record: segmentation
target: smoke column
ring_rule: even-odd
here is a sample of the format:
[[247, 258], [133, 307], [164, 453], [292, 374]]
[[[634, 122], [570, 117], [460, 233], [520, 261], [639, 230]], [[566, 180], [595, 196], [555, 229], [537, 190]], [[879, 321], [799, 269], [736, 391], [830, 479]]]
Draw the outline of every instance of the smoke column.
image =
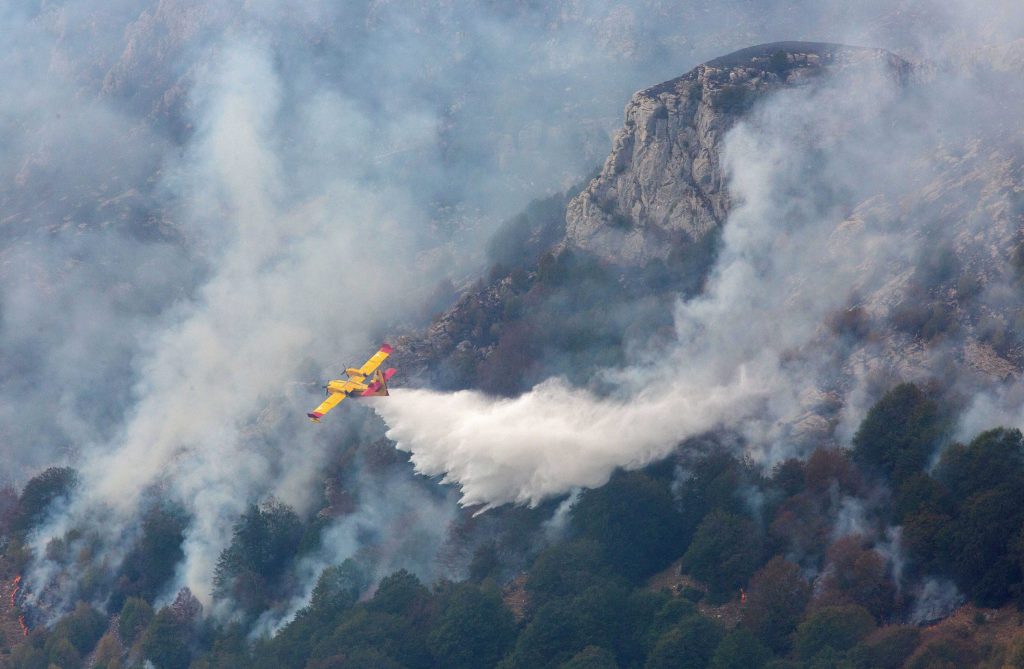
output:
[[[67, 462], [83, 474], [77, 495], [32, 538], [36, 560], [25, 581], [31, 596], [80, 578], [46, 556], [46, 544], [75, 527], [94, 550], [95, 564], [79, 566], [112, 574], [138, 534], [141, 511], [155, 498], [168, 497], [190, 511], [185, 558], [167, 595], [184, 585], [208, 599], [214, 564], [241, 509], [270, 495], [308, 511], [324, 459], [358, 430], [337, 420], [312, 432], [302, 416], [317, 399], [317, 384], [378, 343], [382, 329], [412, 322], [434, 283], [473, 276], [488, 232], [533, 197], [565, 189], [601, 160], [628, 93], [751, 42], [799, 38], [843, 38], [828, 29], [840, 14], [860, 25], [889, 12], [889, 3], [872, 3], [859, 10], [778, 3], [752, 12], [746, 1], [666, 7], [657, 2], [568, 4], [504, 11], [474, 4], [306, 3], [252, 2], [124, 2], [19, 3], [0, 9], [0, 32], [8, 40], [0, 65], [8, 93], [0, 102], [2, 252], [0, 256], [0, 420], [6, 479], [21, 482], [42, 466]], [[467, 503], [533, 502], [579, 485], [599, 485], [615, 466], [637, 467], [664, 454], [685, 436], [739, 421], [768, 460], [779, 457], [785, 418], [800, 409], [800, 394], [825, 362], [805, 357], [798, 365], [782, 354], [813, 341], [821, 316], [843, 303], [864, 269], [849, 257], [874, 254], [876, 244], [911, 258], [919, 243], [902, 231], [868, 229], [832, 249], [825, 231], [842, 219], [831, 202], [809, 198], [806, 211], [790, 211], [778, 192], [814, 193], [827, 180], [866, 192], [865, 173], [904, 184], [905, 160], [879, 171], [872, 150], [895, 139], [887, 125], [861, 118], [869, 140], [843, 141], [817, 182], [804, 182], [800, 168], [807, 149], [790, 138], [809, 131], [809, 146], [827, 134], [801, 123], [801, 105], [828, 106], [796, 93], [732, 135], [727, 148], [737, 207], [726, 228], [726, 246], [708, 295], [678, 308], [678, 346], [657, 361], [612, 373], [620, 394], [605, 399], [551, 380], [518, 400], [498, 402], [477, 395], [398, 391], [379, 410], [421, 470], [461, 484]], [[893, 94], [883, 80], [827, 93], [836, 109], [819, 120], [836, 123]], [[938, 21], [958, 26], [958, 10], [935, 13]], [[786, 281], [809, 287], [795, 304]], [[70, 588], [53, 609], [74, 605]], [[337, 556], [354, 548], [339, 539]], [[388, 508], [364, 517], [390, 517]]]
[[[844, 73], [822, 84], [778, 92], [726, 136], [723, 152], [734, 207], [723, 229], [723, 247], [704, 294], [676, 307], [676, 342], [653, 359], [605, 375], [616, 391], [606, 398], [552, 379], [516, 399], [494, 399], [472, 391], [447, 394], [423, 390], [397, 391], [391, 402], [374, 407], [389, 426], [388, 436], [408, 452], [420, 473], [442, 476], [462, 490], [462, 504], [490, 506], [509, 502], [534, 504], [577, 487], [602, 485], [617, 467], [633, 469], [671, 453], [682, 440], [722, 426], [742, 432], [750, 455], [767, 466], [807, 452], [798, 424], [823, 398], [836, 397], [842, 409], [832, 421], [830, 437], [846, 443], [878, 389], [899, 381], [940, 377], [969, 395], [985, 387], [967, 367], [957, 367], [950, 353], [965, 341], [952, 341], [926, 349], [884, 325], [918, 269], [932, 262], [944, 241], [965, 246], [1003, 229], [982, 215], [955, 222], [955, 228], [942, 228], [940, 211], [905, 214], [898, 203], [916, 198], [924, 186], [936, 189], [946, 175], [931, 162], [944, 137], [975, 137], [977, 109], [998, 109], [990, 91], [950, 72], [908, 92], [900, 90], [884, 71]], [[887, 333], [854, 345], [829, 327], [828, 317], [856, 307]], [[989, 293], [998, 293], [1001, 279], [994, 278]], [[948, 198], [964, 198], [958, 189]]]

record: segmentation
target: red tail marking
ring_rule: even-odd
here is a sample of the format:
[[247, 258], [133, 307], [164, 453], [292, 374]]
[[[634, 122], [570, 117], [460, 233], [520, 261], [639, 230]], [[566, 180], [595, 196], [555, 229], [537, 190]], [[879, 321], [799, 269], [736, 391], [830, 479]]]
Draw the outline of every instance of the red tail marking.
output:
[[366, 389], [362, 391], [361, 396], [372, 396], [380, 390], [383, 384], [387, 382], [396, 372], [396, 368], [389, 368], [382, 373], [383, 382], [379, 380], [376, 380], [369, 384]]

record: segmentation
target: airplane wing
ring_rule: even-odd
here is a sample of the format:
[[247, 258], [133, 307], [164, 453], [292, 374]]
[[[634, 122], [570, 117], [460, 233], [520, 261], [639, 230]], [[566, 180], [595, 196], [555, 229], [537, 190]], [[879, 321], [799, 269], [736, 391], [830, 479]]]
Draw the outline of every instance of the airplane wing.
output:
[[[368, 386], [363, 386], [362, 382], [367, 376], [371, 375], [392, 352], [392, 347], [385, 343], [380, 348], [360, 369], [346, 369], [349, 376], [348, 380], [343, 383], [339, 381], [331, 381], [328, 385], [329, 389], [334, 391], [313, 411], [306, 415], [313, 421], [319, 423], [321, 418], [343, 400], [349, 393], [359, 390], [366, 390]], [[371, 392], [375, 393], [379, 392], [386, 381], [395, 371], [389, 369], [386, 375], [382, 375], [382, 383], [372, 386]]]
[[347, 393], [341, 392], [336, 392], [327, 397], [319, 406], [307, 415], [313, 422], [319, 422], [322, 417], [347, 397]]
[[389, 356], [392, 351], [392, 347], [385, 343], [381, 345], [380, 349], [359, 369], [359, 373], [365, 378], [374, 372], [385, 359]]

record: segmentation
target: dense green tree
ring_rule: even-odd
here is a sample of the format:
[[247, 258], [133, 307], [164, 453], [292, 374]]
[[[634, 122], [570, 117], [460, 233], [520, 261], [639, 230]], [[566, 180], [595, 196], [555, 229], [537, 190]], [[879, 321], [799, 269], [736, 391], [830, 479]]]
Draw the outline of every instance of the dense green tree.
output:
[[543, 667], [555, 667], [569, 660], [577, 653], [590, 645], [599, 645], [617, 651], [623, 644], [629, 632], [629, 628], [622, 625], [622, 615], [627, 599], [627, 589], [614, 583], [599, 583], [589, 587], [576, 596], [553, 599], [539, 608], [530, 622], [519, 635], [516, 641], [511, 666], [521, 669], [539, 669]]
[[10, 658], [11, 665], [16, 669], [48, 669], [50, 663], [46, 651], [41, 648], [37, 648], [27, 644], [20, 644], [13, 649]]
[[732, 631], [725, 636], [716, 649], [710, 665], [710, 669], [762, 669], [772, 656], [771, 651], [747, 629], [741, 627]]
[[893, 508], [894, 516], [898, 522], [903, 522], [911, 516], [927, 513], [948, 515], [952, 513], [953, 506], [947, 490], [942, 484], [924, 472], [917, 472], [904, 480], [896, 489], [893, 502]]
[[358, 600], [359, 596], [370, 584], [370, 579], [354, 560], [349, 558], [339, 565], [332, 565], [324, 569], [318, 579], [311, 596], [310, 608], [320, 616], [332, 616], [339, 612], [349, 608]]
[[954, 444], [943, 453], [935, 472], [935, 483], [909, 478], [896, 499], [905, 509], [903, 521], [903, 536], [911, 557], [920, 570], [929, 570], [951, 577], [975, 602], [987, 606], [998, 606], [1006, 602], [1024, 581], [1023, 561], [1014, 541], [1024, 526], [1024, 438], [1019, 431], [1000, 428], [983, 432], [967, 445]]
[[589, 645], [598, 644], [603, 640], [583, 629], [577, 618], [577, 613], [570, 599], [555, 599], [538, 608], [531, 621], [517, 637], [514, 652], [501, 666], [510, 669], [540, 669], [544, 667], [554, 667], [571, 659], [576, 652]]
[[91, 651], [106, 629], [107, 624], [106, 617], [98, 611], [81, 601], [76, 607], [73, 612], [60, 619], [54, 626], [52, 632], [53, 637], [66, 638], [76, 650], [79, 655], [83, 657]]
[[857, 669], [853, 661], [849, 656], [847, 652], [837, 650], [831, 647], [826, 647], [819, 652], [811, 659], [803, 664], [805, 669]]
[[303, 534], [303, 526], [295, 512], [285, 504], [272, 500], [260, 506], [252, 505], [234, 526], [231, 544], [221, 553], [214, 574], [214, 596], [219, 597], [232, 597], [244, 611], [254, 614], [266, 609], [276, 592], [277, 581], [296, 553]]
[[858, 534], [837, 539], [828, 550], [827, 570], [821, 582], [821, 591], [817, 597], [818, 603], [827, 602], [836, 605], [853, 603], [865, 607], [876, 619], [889, 615], [893, 610], [896, 587], [889, 575], [889, 567], [881, 554], [865, 545], [865, 539]]
[[711, 596], [716, 599], [726, 598], [748, 580], [760, 564], [763, 551], [763, 543], [760, 532], [750, 519], [721, 510], [714, 510], [701, 522], [682, 560], [683, 568], [709, 586]]
[[[246, 669], [263, 669], [266, 656], [266, 639], [257, 640], [251, 653], [246, 631], [239, 624], [231, 623], [216, 630], [218, 634], [211, 640], [207, 639], [205, 644], [207, 651], [189, 665], [189, 669], [214, 669], [234, 667], [246, 667]], [[279, 669], [283, 666], [300, 668], [305, 665], [305, 659], [300, 663], [291, 664], [277, 663], [273, 664], [273, 669]]]
[[773, 469], [769, 485], [780, 492], [783, 496], [788, 497], [798, 494], [805, 486], [805, 463], [801, 460], [792, 458], [776, 465]]
[[432, 601], [430, 592], [419, 580], [416, 576], [406, 570], [402, 569], [384, 578], [379, 585], [376, 593], [368, 605], [371, 609], [400, 616], [408, 620], [416, 622], [424, 620], [429, 614]]
[[500, 591], [492, 583], [479, 587], [469, 583], [453, 586], [452, 592], [445, 598], [437, 621], [428, 636], [428, 645], [439, 665], [453, 669], [472, 669], [476, 667], [490, 667], [497, 664], [515, 640], [515, 619], [502, 600]]
[[11, 485], [4, 485], [0, 487], [0, 536], [5, 536], [12, 530], [12, 526], [18, 514], [18, 494], [15, 488]]
[[56, 666], [62, 669], [79, 669], [82, 665], [82, 657], [70, 640], [63, 636], [59, 635], [51, 635], [46, 644], [45, 649], [49, 662], [50, 666]]
[[771, 660], [766, 664], [764, 669], [806, 669], [806, 664], [787, 658], [777, 658], [772, 660]]
[[47, 669], [49, 661], [44, 648], [49, 637], [49, 631], [44, 627], [34, 629], [21, 643], [15, 646], [11, 654], [11, 664], [16, 669]]
[[818, 568], [824, 550], [827, 546], [832, 529], [830, 515], [830, 499], [822, 500], [820, 496], [805, 490], [782, 502], [776, 509], [768, 529], [769, 541], [773, 553], [799, 556], [802, 565], [812, 568]]
[[538, 607], [554, 598], [570, 596], [583, 591], [587, 587], [601, 581], [608, 571], [600, 545], [593, 540], [580, 539], [572, 541], [554, 544], [540, 553], [528, 572], [525, 588], [530, 594], [532, 603]]
[[427, 669], [435, 665], [426, 643], [427, 626], [413, 622], [399, 615], [369, 608], [361, 605], [349, 612], [330, 636], [319, 643], [313, 652], [309, 664], [338, 656], [347, 658], [357, 651], [373, 651], [381, 653], [409, 669]]
[[326, 658], [312, 661], [307, 665], [305, 669], [407, 669], [403, 665], [379, 650], [368, 648], [357, 648], [347, 653]]
[[751, 578], [743, 611], [742, 624], [770, 648], [779, 653], [786, 652], [790, 648], [791, 637], [803, 615], [804, 610], [811, 597], [811, 588], [801, 574], [800, 567], [779, 556], [775, 556]]
[[571, 523], [579, 534], [600, 544], [606, 561], [616, 572], [631, 580], [635, 580], [661, 569], [675, 559], [681, 551], [682, 527], [668, 485], [641, 472], [618, 473], [603, 487], [583, 491], [571, 509]]
[[474, 581], [478, 582], [482, 581], [486, 578], [496, 578], [500, 568], [500, 563], [497, 544], [493, 541], [489, 541], [479, 546], [475, 551], [471, 562], [469, 566], [469, 578]]
[[[660, 591], [656, 592], [645, 588], [638, 588], [628, 595], [620, 613], [619, 630], [619, 638], [616, 644], [616, 651], [618, 662], [622, 667], [640, 666], [659, 635], [674, 623], [696, 610], [691, 603], [685, 601], [686, 611], [680, 610], [668, 622], [662, 613], [667, 603], [680, 600]], [[601, 644], [607, 647], [612, 641]], [[656, 628], [655, 619], [660, 621]]]
[[134, 641], [149, 625], [154, 615], [153, 609], [144, 599], [132, 597], [127, 599], [121, 609], [118, 621], [118, 630], [121, 638], [129, 647]]
[[28, 481], [19, 497], [17, 512], [11, 524], [13, 532], [20, 534], [26, 532], [44, 520], [52, 504], [61, 499], [66, 499], [78, 483], [78, 474], [74, 469], [63, 467], [51, 467]]
[[347, 559], [340, 565], [331, 566], [324, 569], [314, 588], [309, 606], [300, 610], [290, 622], [271, 639], [263, 641], [255, 654], [256, 662], [254, 669], [285, 667], [304, 667], [313, 651], [321, 642], [332, 634], [344, 615], [352, 609], [362, 591], [369, 587], [369, 579], [363, 570], [351, 559]]
[[241, 567], [265, 576], [276, 575], [282, 570], [294, 553], [303, 533], [302, 524], [295, 512], [285, 504], [272, 500], [259, 507], [252, 505], [235, 526], [231, 544], [220, 562], [229, 567]]
[[702, 616], [692, 616], [682, 620], [662, 635], [658, 640], [644, 665], [644, 669], [706, 669], [709, 665], [722, 637], [722, 633], [719, 627], [709, 619]]
[[969, 445], [953, 444], [943, 453], [937, 466], [935, 476], [948, 490], [954, 501], [962, 501], [974, 494], [1003, 486], [1018, 488], [1024, 486], [1024, 436], [1016, 429], [997, 428], [983, 432], [973, 439]]
[[843, 449], [829, 448], [818, 448], [810, 454], [804, 467], [805, 486], [808, 491], [819, 496], [832, 496], [837, 491], [856, 496], [863, 492], [863, 482], [861, 473], [857, 465], [850, 457], [849, 452]]
[[[313, 653], [335, 629], [338, 621], [326, 618], [321, 618], [312, 613], [309, 606], [296, 613], [295, 617], [271, 638], [258, 639], [252, 649], [252, 669], [278, 669], [282, 667], [300, 669], [306, 665]], [[212, 666], [223, 666], [223, 662]]]
[[951, 551], [949, 544], [951, 537], [952, 515], [925, 511], [909, 514], [904, 521], [903, 527], [902, 540], [919, 571], [935, 573], [948, 574]]
[[716, 448], [710, 454], [694, 463], [689, 470], [689, 476], [678, 486], [679, 505], [682, 511], [683, 537], [683, 544], [688, 543], [698, 526], [708, 513], [717, 508], [741, 516], [745, 511], [745, 504], [737, 493], [755, 477], [750, 463], [738, 459], [723, 449]]
[[957, 583], [973, 601], [982, 606], [999, 606], [1008, 601], [1022, 580], [1020, 564], [1013, 553], [1013, 540], [1024, 524], [1024, 490], [1001, 486], [995, 489], [974, 494], [963, 503], [956, 518], [949, 528], [950, 538], [946, 543], [951, 574]]
[[592, 645], [586, 647], [574, 656], [568, 661], [560, 665], [557, 669], [620, 669], [612, 652], [602, 647]]
[[814, 612], [798, 626], [795, 638], [795, 647], [800, 657], [809, 661], [826, 649], [843, 652], [852, 648], [876, 628], [876, 624], [870, 613], [858, 604], [835, 607], [826, 607]]
[[151, 603], [162, 588], [173, 575], [176, 567], [184, 555], [182, 544], [187, 521], [183, 510], [171, 507], [157, 506], [146, 513], [142, 526], [142, 533], [137, 543], [124, 560], [116, 589], [110, 605], [118, 608], [126, 597], [140, 597]]
[[915, 385], [907, 383], [897, 386], [884, 395], [868, 412], [853, 439], [854, 459], [862, 465], [879, 471], [898, 484], [913, 474], [922, 471], [948, 429], [947, 420], [937, 404]]
[[146, 630], [142, 638], [141, 647], [144, 657], [152, 662], [156, 669], [186, 669], [190, 662], [190, 653], [188, 645], [188, 630], [169, 608], [165, 607], [156, 613]]
[[122, 658], [123, 654], [121, 645], [116, 634], [106, 633], [98, 642], [94, 651], [92, 657], [94, 663], [91, 669], [124, 669], [124, 664]]
[[654, 614], [646, 628], [643, 639], [645, 655], [652, 650], [660, 637], [680, 622], [697, 614], [697, 607], [687, 599], [677, 597], [673, 597], [664, 602]]
[[919, 628], [907, 625], [896, 625], [878, 629], [849, 652], [851, 658], [859, 669], [899, 669], [914, 651], [920, 641], [921, 633]]

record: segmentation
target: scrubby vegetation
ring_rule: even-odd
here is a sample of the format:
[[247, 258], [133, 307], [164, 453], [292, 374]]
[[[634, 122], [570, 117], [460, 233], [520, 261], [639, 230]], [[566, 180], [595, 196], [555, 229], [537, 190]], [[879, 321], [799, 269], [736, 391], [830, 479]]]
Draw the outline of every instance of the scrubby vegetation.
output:
[[452, 350], [438, 352], [441, 359], [430, 378], [431, 386], [449, 389], [474, 387], [495, 395], [514, 396], [551, 375], [562, 375], [578, 385], [587, 384], [598, 370], [622, 364], [629, 345], [643, 345], [672, 333], [672, 309], [678, 298], [698, 294], [716, 257], [720, 233], [712, 232], [697, 240], [679, 239], [665, 259], [655, 258], [638, 269], [626, 273], [583, 250], [552, 250], [552, 242], [564, 234], [566, 205], [579, 188], [529, 204], [525, 212], [506, 222], [499, 230], [489, 251], [490, 267], [487, 279], [464, 293], [448, 313], [445, 329], [450, 331]]
[[[426, 583], [404, 569], [374, 583], [367, 561], [350, 559], [322, 571], [309, 602], [280, 631], [251, 638], [249, 628], [260, 612], [280, 606], [294, 590], [292, 566], [308, 545], [315, 545], [321, 525], [274, 501], [249, 508], [235, 525], [232, 541], [216, 565], [214, 602], [230, 603], [235, 615], [227, 621], [204, 615], [199, 601], [184, 589], [170, 605], [154, 608], [181, 550], [185, 517], [175, 508], [153, 507], [104, 607], [83, 602], [49, 628], [41, 624], [9, 651], [8, 662], [14, 668], [141, 667], [146, 660], [158, 669], [277, 668], [536, 668], [853, 669], [1023, 666], [1024, 631], [1015, 617], [991, 633], [993, 615], [979, 609], [967, 623], [920, 627], [929, 582], [951, 582], [977, 607], [1020, 604], [1024, 585], [1024, 440], [1018, 430], [993, 429], [964, 444], [944, 445], [951, 417], [944, 406], [915, 385], [900, 385], [884, 396], [868, 413], [848, 450], [821, 447], [802, 460], [786, 460], [768, 472], [714, 442], [685, 443], [676, 456], [642, 471], [620, 472], [604, 487], [583, 491], [571, 506], [562, 539], [542, 543], [542, 523], [552, 510], [507, 510], [502, 532], [477, 545], [466, 581]], [[71, 470], [47, 470], [3, 508], [8, 555], [16, 553], [22, 537], [72, 490], [76, 477]]]

